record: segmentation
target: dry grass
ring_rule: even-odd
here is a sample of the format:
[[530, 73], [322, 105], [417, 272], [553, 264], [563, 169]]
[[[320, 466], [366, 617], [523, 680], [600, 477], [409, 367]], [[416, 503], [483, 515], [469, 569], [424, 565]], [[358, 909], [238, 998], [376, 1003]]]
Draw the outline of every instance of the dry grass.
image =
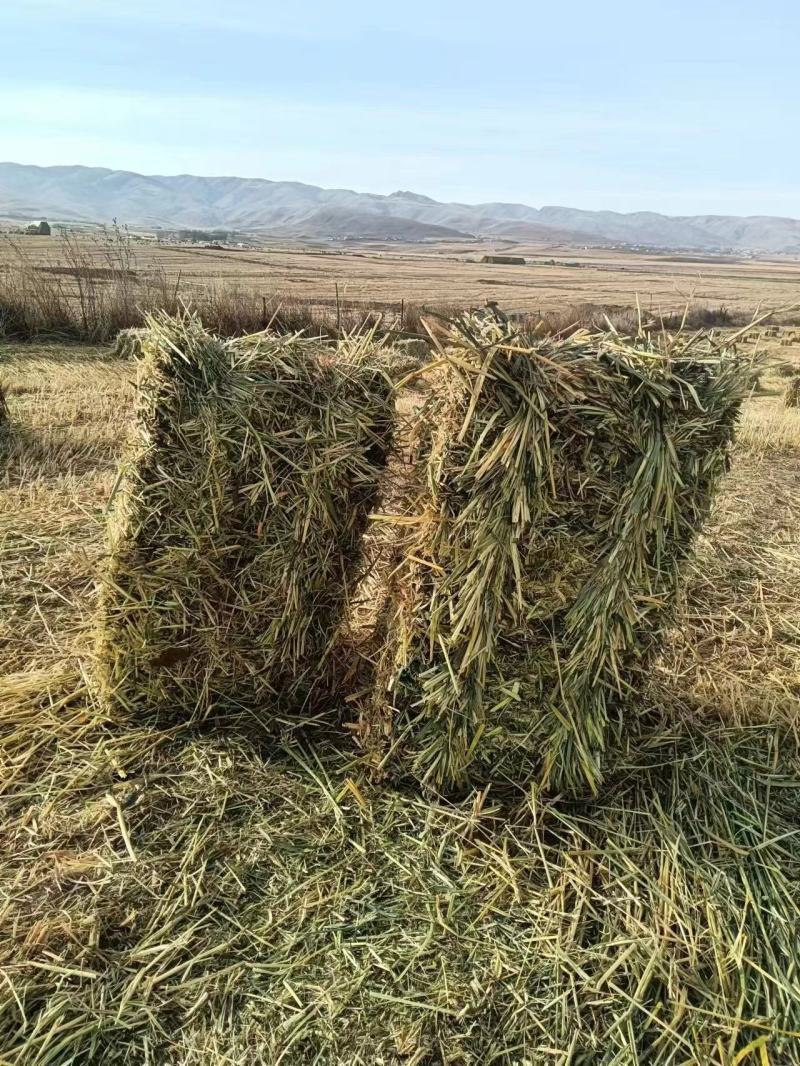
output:
[[74, 475], [97, 467], [104, 459], [112, 464], [118, 455], [132, 395], [133, 367], [102, 349], [86, 350], [54, 345], [27, 352], [23, 349], [0, 346], [0, 372], [6, 381], [7, 400], [14, 414], [15, 434], [2, 477], [7, 482], [22, 486], [49, 477]]
[[659, 663], [659, 689], [673, 691], [679, 699], [689, 699], [701, 710], [745, 726], [754, 721], [777, 721], [796, 733], [800, 703], [800, 441], [800, 413], [782, 405], [783, 380], [779, 365], [767, 366], [763, 393], [745, 405], [732, 469], [714, 511], [712, 529], [700, 539], [679, 620], [670, 637], [670, 650]]
[[[699, 307], [727, 308], [730, 314], [748, 316], [758, 307], [782, 307], [794, 300], [800, 278], [799, 263], [739, 260], [728, 257], [687, 258], [596, 249], [568, 250], [562, 255], [581, 266], [578, 270], [563, 263], [561, 251], [532, 244], [513, 251], [526, 256], [527, 266], [488, 266], [477, 261], [486, 249], [473, 243], [446, 243], [430, 246], [371, 243], [311, 246], [265, 241], [260, 247], [241, 250], [138, 244], [134, 247], [137, 273], [164, 276], [171, 287], [185, 294], [200, 292], [212, 282], [260, 297], [276, 293], [335, 311], [337, 288], [341, 304], [364, 309], [383, 307], [399, 315], [402, 299], [409, 305], [483, 306], [488, 299], [497, 300], [502, 307], [534, 313], [559, 313], [566, 307], [588, 304], [618, 310], [631, 306], [637, 293], [645, 313], [680, 312], [689, 300]], [[57, 238], [30, 238], [18, 240], [33, 266], [67, 266]], [[107, 268], [107, 243], [88, 239], [82, 243], [91, 267]], [[0, 269], [14, 261], [12, 250], [0, 242]]]
[[85, 642], [95, 567], [101, 553], [105, 503], [111, 491], [130, 418], [133, 393], [131, 364], [108, 356], [103, 350], [48, 347], [35, 349], [0, 347], [0, 373], [8, 383], [8, 400], [13, 426], [0, 476], [0, 604], [0, 657], [5, 671], [46, 664]]
[[90, 700], [82, 671], [104, 515], [130, 410], [130, 365], [90, 350], [3, 349], [1, 370], [15, 427], [53, 434], [46, 449], [25, 433], [0, 481], [0, 602], [4, 610], [0, 674], [1, 844], [0, 1057], [14, 1066], [228, 1066], [578, 1066], [734, 1066], [800, 1064], [800, 846], [800, 766], [796, 734], [800, 681], [800, 468], [796, 434], [772, 432], [784, 384], [768, 366], [759, 392], [745, 406], [744, 427], [669, 639], [600, 798], [580, 804], [490, 789], [447, 803], [368, 784], [346, 746], [315, 755], [298, 746], [267, 751], [245, 734], [212, 737], [182, 723], [168, 729], [111, 722]]
[[580, 270], [553, 263], [552, 249], [530, 248], [526, 267], [492, 265], [490, 278], [474, 246], [443, 245], [424, 249], [371, 244], [359, 249], [285, 247], [233, 250], [135, 244], [121, 232], [111, 232], [102, 239], [23, 238], [0, 241], [0, 335], [14, 338], [66, 337], [95, 342], [111, 340], [119, 330], [141, 325], [146, 314], [159, 309], [175, 315], [185, 306], [197, 311], [207, 326], [220, 336], [233, 337], [263, 329], [270, 320], [281, 331], [337, 336], [380, 322], [382, 329], [420, 335], [423, 310], [448, 315], [494, 301], [552, 332], [576, 326], [601, 330], [609, 317], [622, 332], [632, 332], [639, 320], [631, 295], [635, 293], [643, 316], [675, 328], [689, 306], [688, 325], [699, 327], [745, 324], [763, 303], [782, 308], [799, 280], [797, 265], [720, 260], [677, 262], [673, 258], [588, 250], [579, 256]]
[[[366, 305], [340, 296], [322, 302], [290, 294], [262, 293], [243, 283], [235, 275], [221, 279], [212, 274], [193, 284], [168, 274], [163, 265], [139, 261], [137, 250], [128, 237], [116, 230], [99, 246], [75, 237], [63, 237], [52, 249], [54, 259], [69, 265], [43, 265], [36, 260], [39, 246], [29, 247], [22, 242], [5, 241], [5, 261], [0, 266], [0, 337], [20, 341], [45, 338], [100, 343], [122, 336], [123, 346], [117, 354], [132, 354], [124, 349], [125, 339], [144, 325], [149, 314], [160, 312], [174, 316], [190, 311], [200, 316], [206, 327], [220, 337], [239, 337], [269, 328], [274, 332], [338, 338], [379, 328], [382, 332], [400, 336], [421, 331], [421, 307], [400, 303]], [[434, 304], [434, 310], [441, 315], [449, 314], [452, 308]], [[97, 267], [98, 259], [106, 265]]]
[[[9, 900], [2, 963], [10, 988], [0, 1015], [6, 1061], [34, 1066], [46, 1063], [279, 1064], [357, 1066], [463, 1063], [674, 1062], [726, 1066], [753, 1040], [764, 1042], [772, 1063], [796, 1063], [798, 1022], [796, 829], [797, 765], [773, 727], [643, 722], [604, 797], [591, 806], [541, 805], [534, 797], [511, 808], [486, 793], [452, 805], [358, 786], [341, 763], [294, 750], [268, 761], [243, 738], [214, 739], [135, 730], [122, 734], [69, 703], [73, 680], [43, 708], [13, 713], [19, 781], [6, 792], [12, 809], [4, 840], [22, 865], [3, 869]], [[26, 727], [49, 730], [38, 750], [22, 735]]]
[[11, 429], [10, 414], [5, 392], [1, 384], [0, 387], [0, 454], [4, 457]]
[[800, 420], [797, 410], [774, 403], [756, 413], [751, 409], [745, 411], [740, 430], [740, 438], [755, 452], [768, 455], [782, 455], [800, 452]]

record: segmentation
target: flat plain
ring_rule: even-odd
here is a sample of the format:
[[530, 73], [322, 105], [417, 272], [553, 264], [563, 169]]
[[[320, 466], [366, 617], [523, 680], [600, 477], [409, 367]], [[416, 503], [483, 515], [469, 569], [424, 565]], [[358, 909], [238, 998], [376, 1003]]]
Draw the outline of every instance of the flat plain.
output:
[[[401, 301], [425, 305], [483, 306], [490, 299], [509, 311], [556, 311], [569, 305], [588, 303], [612, 308], [629, 307], [638, 300], [646, 310], [665, 313], [679, 310], [689, 302], [749, 314], [758, 308], [778, 309], [800, 303], [800, 262], [792, 259], [763, 260], [531, 245], [448, 244], [406, 245], [389, 243], [294, 245], [278, 243], [240, 249], [171, 244], [133, 240], [131, 266], [136, 273], [164, 275], [185, 296], [215, 284], [271, 298], [276, 295], [307, 300], [324, 307], [334, 305], [338, 297], [344, 304], [366, 308], [398, 308]], [[34, 267], [45, 272], [66, 269], [60, 238], [24, 237], [0, 240], [0, 270], [14, 269], [20, 252]], [[117, 252], [108, 242], [92, 238], [80, 241], [83, 252], [102, 270]], [[524, 266], [480, 262], [481, 256], [509, 252], [527, 258]]]

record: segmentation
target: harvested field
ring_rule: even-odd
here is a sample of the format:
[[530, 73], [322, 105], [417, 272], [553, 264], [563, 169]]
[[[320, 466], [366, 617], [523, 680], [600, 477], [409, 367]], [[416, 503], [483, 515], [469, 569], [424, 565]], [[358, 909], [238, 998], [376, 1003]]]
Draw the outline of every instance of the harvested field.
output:
[[[177, 309], [179, 300], [206, 302], [209, 323], [234, 329], [239, 321], [245, 324], [241, 332], [262, 327], [276, 313], [291, 320], [300, 305], [310, 305], [311, 317], [330, 326], [343, 318], [349, 329], [371, 311], [378, 311], [411, 329], [418, 327], [414, 308], [421, 306], [463, 310], [496, 300], [506, 310], [542, 315], [588, 306], [614, 313], [631, 307], [638, 300], [646, 314], [680, 314], [688, 304], [713, 311], [708, 324], [724, 324], [719, 311], [746, 322], [758, 308], [793, 306], [800, 278], [800, 264], [792, 260], [761, 261], [723, 257], [675, 257], [597, 249], [573, 250], [531, 244], [489, 250], [524, 256], [525, 266], [495, 264], [489, 276], [480, 261], [487, 249], [483, 243], [424, 245], [371, 244], [306, 246], [263, 240], [258, 247], [245, 249], [207, 248], [143, 242], [109, 245], [108, 240], [76, 239], [67, 248], [59, 238], [24, 238], [0, 244], [0, 327], [3, 315], [3, 291], [19, 272], [21, 261], [30, 269], [32, 289], [49, 280], [58, 288], [59, 298], [39, 298], [42, 311], [54, 312], [62, 297], [80, 300], [80, 283], [90, 312], [96, 303], [106, 317], [133, 316], [136, 307]], [[110, 286], [120, 289], [119, 307], [105, 306]], [[20, 316], [13, 291], [6, 317]], [[134, 321], [116, 321], [109, 337], [123, 326], [139, 324]]]
[[220, 1066], [234, 1062], [243, 1066], [629, 1066], [739, 1066], [800, 1063], [800, 734], [800, 411], [785, 407], [779, 363], [800, 363], [797, 347], [779, 347], [781, 333], [768, 339], [760, 389], [745, 401], [741, 429], [709, 523], [697, 540], [673, 620], [597, 798], [577, 799], [496, 784], [447, 799], [373, 780], [355, 743], [331, 735], [325, 745], [292, 739], [265, 745], [243, 722], [218, 735], [193, 722], [118, 721], [92, 699], [87, 678], [106, 514], [133, 411], [133, 364], [102, 349], [25, 346], [0, 348], [0, 371], [15, 429], [10, 459], [0, 470], [0, 735], [1, 783], [0, 1058], [15, 1066]]

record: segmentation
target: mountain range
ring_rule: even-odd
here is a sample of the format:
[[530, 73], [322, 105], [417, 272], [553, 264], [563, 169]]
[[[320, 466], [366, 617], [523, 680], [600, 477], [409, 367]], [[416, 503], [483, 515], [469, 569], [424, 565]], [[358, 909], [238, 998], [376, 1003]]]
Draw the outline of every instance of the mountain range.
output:
[[107, 223], [113, 220], [141, 229], [226, 229], [266, 236], [309, 239], [438, 240], [471, 238], [567, 244], [618, 245], [706, 252], [800, 253], [800, 221], [791, 218], [723, 215], [669, 216], [653, 212], [620, 213], [549, 206], [537, 208], [515, 203], [449, 204], [406, 190], [386, 195], [322, 188], [297, 182], [232, 177], [148, 176], [126, 171], [78, 166], [41, 167], [0, 162], [0, 217], [25, 221], [44, 218], [58, 222]]

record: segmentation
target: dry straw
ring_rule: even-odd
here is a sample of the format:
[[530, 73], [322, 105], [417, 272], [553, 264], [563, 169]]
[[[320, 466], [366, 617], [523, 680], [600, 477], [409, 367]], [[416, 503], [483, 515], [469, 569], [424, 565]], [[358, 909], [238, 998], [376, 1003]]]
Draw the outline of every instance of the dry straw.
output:
[[792, 408], [800, 408], [800, 372], [794, 378], [789, 381], [784, 396], [784, 400], [785, 406]]
[[0, 385], [0, 476], [5, 472], [8, 463], [11, 441], [11, 425], [9, 408], [2, 385]]
[[113, 354], [122, 358], [138, 358], [141, 354], [144, 342], [148, 332], [146, 328], [131, 327], [119, 331], [112, 349]]
[[733, 727], [689, 718], [634, 725], [625, 756], [596, 801], [501, 805], [493, 792], [452, 803], [357, 786], [339, 764], [303, 756], [268, 760], [242, 735], [180, 737], [141, 726], [115, 733], [101, 728], [90, 706], [57, 702], [2, 723], [13, 744], [15, 774], [4, 775], [3, 831], [9, 860], [3, 871], [5, 937], [0, 938], [0, 963], [7, 992], [0, 999], [0, 1057], [13, 1065], [157, 1066], [450, 1064], [468, 1066], [564, 1063], [741, 1066], [760, 1061], [745, 1049], [768, 1041], [772, 1066], [800, 1062], [798, 762], [795, 748], [776, 726]]
[[13, 437], [14, 435], [10, 409], [6, 392], [1, 383], [0, 386], [0, 460], [4, 460], [7, 465], [9, 456], [13, 450]]
[[98, 688], [105, 705], [201, 717], [213, 712], [257, 708], [272, 719], [306, 699], [325, 673], [321, 666], [345, 606], [361, 549], [361, 537], [387, 448], [390, 425], [391, 385], [370, 357], [369, 336], [343, 344], [338, 351], [298, 336], [277, 337], [266, 334], [225, 342], [207, 333], [195, 317], [152, 319], [141, 343], [135, 439], [111, 508], [107, 562], [102, 573], [97, 656]]
[[405, 534], [392, 574], [384, 617], [386, 641], [365, 731], [384, 732], [389, 705], [393, 739], [382, 765], [393, 760], [426, 782], [451, 787], [488, 776], [523, 782], [535, 773], [553, 787], [597, 789], [610, 724], [618, 725], [638, 672], [658, 646], [664, 621], [675, 596], [678, 569], [706, 513], [723, 469], [748, 374], [732, 354], [721, 353], [711, 340], [698, 334], [643, 335], [635, 342], [614, 334], [575, 333], [567, 339], [529, 339], [490, 317], [462, 319], [453, 342], [433, 367], [432, 396], [419, 424], [424, 443], [402, 515], [390, 516]]
[[10, 426], [10, 412], [9, 407], [3, 387], [0, 384], [0, 443], [7, 436]]
[[[797, 564], [794, 444], [765, 458], [744, 440], [716, 527], [698, 559], [680, 641], [697, 644], [697, 656], [661, 661], [639, 703], [597, 797], [573, 800], [493, 788], [450, 799], [371, 783], [355, 772], [350, 751], [271, 745], [268, 759], [254, 736], [148, 721], [110, 722], [90, 698], [72, 659], [53, 664], [51, 647], [38, 668], [0, 677], [0, 804], [2, 924], [0, 947], [0, 1061], [13, 1066], [228, 1066], [232, 1063], [292, 1066], [545, 1066], [800, 1064], [800, 773], [796, 732]], [[94, 551], [90, 513], [105, 481], [92, 473], [90, 485], [59, 476], [25, 513], [12, 494], [13, 535], [41, 541], [42, 574], [14, 547], [1, 558], [14, 591], [61, 643], [53, 602], [84, 582], [85, 569], [62, 569], [72, 527], [83, 530], [76, 552]], [[406, 484], [404, 529], [419, 537], [421, 505]], [[409, 402], [409, 431], [431, 432], [411, 410], [426, 395], [422, 386]], [[749, 691], [747, 706], [725, 693], [729, 683]], [[769, 694], [780, 687], [787, 712], [777, 713]], [[407, 454], [395, 448], [398, 489]], [[105, 444], [96, 454], [100, 472], [112, 453]], [[417, 491], [430, 500], [422, 463]], [[555, 414], [550, 452], [559, 452]]]

